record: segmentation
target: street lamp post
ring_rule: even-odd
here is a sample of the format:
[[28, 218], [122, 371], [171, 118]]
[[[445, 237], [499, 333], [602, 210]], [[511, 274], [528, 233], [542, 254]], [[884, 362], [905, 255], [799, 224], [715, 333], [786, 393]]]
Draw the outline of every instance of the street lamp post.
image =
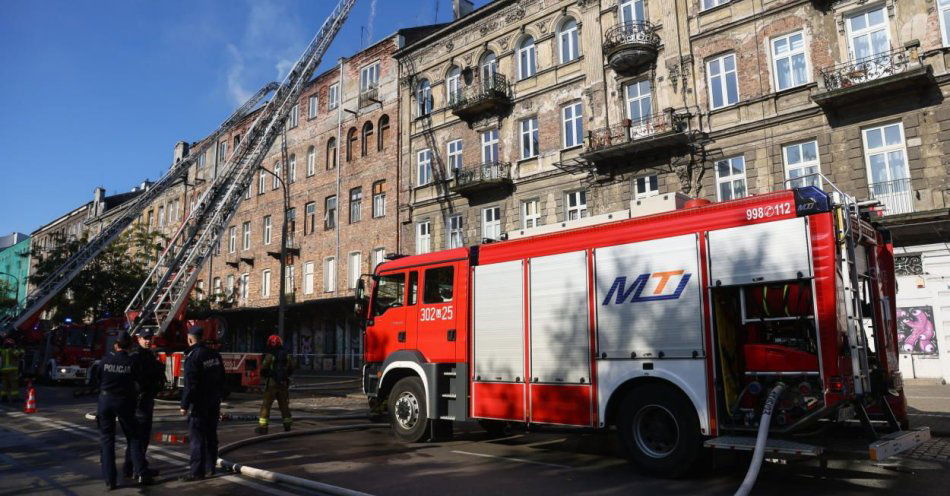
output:
[[[285, 335], [286, 291], [286, 265], [287, 249], [288, 219], [287, 214], [290, 208], [290, 203], [289, 188], [285, 178], [261, 166], [261, 170], [265, 171], [276, 179], [282, 188], [283, 200], [283, 210], [280, 255], [280, 273], [278, 313], [278, 334], [283, 341]], [[286, 170], [289, 165], [286, 159], [286, 131], [283, 135], [282, 151], [283, 157], [282, 175], [286, 176], [287, 172]]]

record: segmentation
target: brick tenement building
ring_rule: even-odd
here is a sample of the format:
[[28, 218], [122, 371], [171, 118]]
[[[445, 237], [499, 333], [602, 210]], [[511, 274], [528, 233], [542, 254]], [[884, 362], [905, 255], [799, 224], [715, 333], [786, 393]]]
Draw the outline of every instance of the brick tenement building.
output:
[[498, 0], [470, 13], [463, 7], [452, 24], [399, 51], [402, 86], [402, 189], [407, 202], [400, 212], [404, 227], [402, 252], [420, 252], [524, 234], [590, 216], [638, 215], [638, 202], [653, 203], [650, 197], [681, 193], [717, 201], [807, 184], [831, 188], [815, 171], [858, 200], [879, 200], [899, 251], [901, 326], [907, 334], [911, 315], [924, 315], [935, 328], [939, 343], [929, 351], [908, 343], [903, 368], [913, 375], [950, 378], [950, 256], [944, 243], [950, 237], [948, 168], [942, 157], [950, 147], [950, 106], [943, 101], [950, 88], [950, 26], [945, 24], [950, 2], [936, 0], [612, 0]]
[[[283, 201], [283, 187], [273, 172], [282, 177], [289, 189], [288, 267], [286, 281], [288, 304], [286, 333], [290, 347], [301, 356], [304, 366], [346, 368], [361, 365], [361, 335], [353, 317], [353, 289], [356, 278], [367, 272], [388, 253], [394, 252], [398, 242], [397, 193], [395, 186], [399, 180], [398, 155], [398, 71], [391, 53], [431, 30], [425, 27], [401, 30], [347, 58], [308, 83], [287, 123], [285, 162], [280, 140], [270, 150], [260, 172], [220, 241], [220, 249], [197, 280], [198, 295], [212, 295], [228, 326], [228, 348], [237, 351], [262, 349], [266, 336], [276, 331], [280, 280], [280, 256]], [[238, 130], [217, 145], [234, 149], [236, 139], [245, 130]], [[246, 117], [243, 127], [249, 126], [255, 114]]]

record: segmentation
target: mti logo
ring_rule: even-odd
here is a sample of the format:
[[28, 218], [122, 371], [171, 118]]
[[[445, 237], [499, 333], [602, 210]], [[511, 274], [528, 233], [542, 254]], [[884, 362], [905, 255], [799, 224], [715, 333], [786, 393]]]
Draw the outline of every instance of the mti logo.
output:
[[[603, 306], [611, 304], [611, 299], [615, 296], [614, 304], [622, 304], [629, 298], [630, 303], [677, 299], [681, 296], [691, 276], [683, 270], [648, 273], [639, 275], [628, 288], [626, 284], [627, 276], [618, 276], [614, 281], [602, 303]], [[642, 295], [647, 286], [652, 286], [652, 294]], [[677, 279], [679, 280], [678, 284], [669, 284]], [[672, 291], [667, 290], [674, 287]]]

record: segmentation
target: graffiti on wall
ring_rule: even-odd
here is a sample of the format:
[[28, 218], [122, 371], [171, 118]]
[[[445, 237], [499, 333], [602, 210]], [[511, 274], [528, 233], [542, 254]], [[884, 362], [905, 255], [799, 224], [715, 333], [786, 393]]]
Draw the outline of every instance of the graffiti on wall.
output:
[[916, 306], [914, 307], [901, 307], [897, 309], [898, 328], [897, 330], [900, 349], [904, 353], [936, 355], [938, 353], [932, 306]]

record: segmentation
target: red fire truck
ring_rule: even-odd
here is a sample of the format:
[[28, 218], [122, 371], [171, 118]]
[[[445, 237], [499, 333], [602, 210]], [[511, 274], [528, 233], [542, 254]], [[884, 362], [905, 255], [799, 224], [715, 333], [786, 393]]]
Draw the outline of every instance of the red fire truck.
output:
[[387, 410], [396, 436], [412, 443], [451, 431], [452, 422], [477, 420], [490, 429], [510, 423], [617, 429], [621, 442], [641, 468], [659, 475], [676, 475], [691, 467], [704, 447], [752, 449], [767, 394], [780, 383], [787, 387], [774, 409], [767, 448], [772, 453], [820, 454], [825, 447], [788, 442], [789, 436], [829, 424], [862, 426], [870, 439], [872, 457], [884, 458], [929, 439], [929, 430], [909, 431], [897, 355], [893, 250], [887, 233], [877, 228], [849, 197], [808, 187], [736, 200], [684, 208], [663, 213], [416, 256], [397, 257], [376, 267], [368, 297], [359, 283], [356, 310], [366, 319], [364, 388], [372, 407]]
[[34, 372], [50, 382], [69, 381], [88, 381], [90, 368], [101, 359], [106, 350], [111, 348], [111, 344], [124, 322], [122, 318], [104, 318], [92, 324], [75, 323], [69, 322], [48, 332], [40, 345], [42, 358], [33, 361], [37, 368]]

